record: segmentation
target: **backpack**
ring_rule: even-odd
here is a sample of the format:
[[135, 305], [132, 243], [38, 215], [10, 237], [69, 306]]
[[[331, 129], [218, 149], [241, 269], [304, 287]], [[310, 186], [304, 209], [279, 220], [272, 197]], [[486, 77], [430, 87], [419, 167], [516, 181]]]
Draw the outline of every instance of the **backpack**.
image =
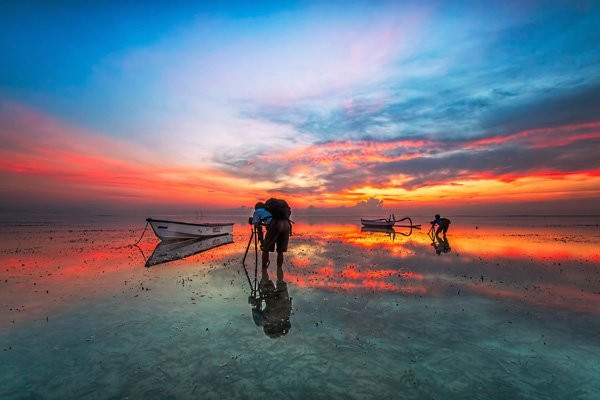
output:
[[270, 198], [265, 203], [265, 209], [273, 215], [273, 219], [278, 220], [289, 220], [291, 213], [291, 209], [285, 200]]

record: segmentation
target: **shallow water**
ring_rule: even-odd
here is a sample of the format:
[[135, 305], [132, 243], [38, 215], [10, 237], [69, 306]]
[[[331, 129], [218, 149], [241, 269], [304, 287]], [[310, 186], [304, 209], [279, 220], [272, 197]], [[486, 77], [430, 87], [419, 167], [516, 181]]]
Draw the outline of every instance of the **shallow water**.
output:
[[[290, 331], [272, 338], [253, 322], [250, 288], [240, 262], [251, 231], [245, 224], [235, 224], [234, 242], [180, 260], [145, 268], [144, 263], [158, 241], [149, 230], [138, 248], [129, 246], [141, 235], [140, 219], [125, 221], [110, 217], [74, 222], [39, 217], [31, 221], [3, 219], [0, 228], [0, 398], [262, 398], [273, 395], [302, 398], [519, 399], [596, 399], [600, 390], [600, 218], [454, 218], [448, 235], [451, 251], [437, 255], [424, 229], [407, 236], [378, 233], [362, 233], [356, 219], [298, 220], [283, 269], [291, 304]], [[255, 262], [251, 251], [249, 273], [252, 281]], [[285, 314], [285, 306], [275, 310]]]

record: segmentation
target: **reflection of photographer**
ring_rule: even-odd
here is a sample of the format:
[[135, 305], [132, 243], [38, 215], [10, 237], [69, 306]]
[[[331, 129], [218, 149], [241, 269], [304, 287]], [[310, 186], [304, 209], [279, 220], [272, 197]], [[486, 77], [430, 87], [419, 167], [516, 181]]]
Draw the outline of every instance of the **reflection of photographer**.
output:
[[[287, 334], [291, 328], [290, 318], [292, 306], [292, 300], [289, 296], [286, 282], [282, 281], [277, 281], [277, 288], [270, 279], [269, 281], [268, 276], [261, 281], [261, 297], [257, 299], [252, 309], [253, 320], [257, 326], [262, 326], [265, 334], [271, 338], [276, 338]], [[263, 309], [263, 299], [265, 305]]]
[[442, 237], [444, 238], [439, 238], [438, 242], [432, 242], [432, 245], [435, 249], [437, 255], [441, 255], [443, 253], [449, 253], [451, 250], [450, 244], [446, 236]]

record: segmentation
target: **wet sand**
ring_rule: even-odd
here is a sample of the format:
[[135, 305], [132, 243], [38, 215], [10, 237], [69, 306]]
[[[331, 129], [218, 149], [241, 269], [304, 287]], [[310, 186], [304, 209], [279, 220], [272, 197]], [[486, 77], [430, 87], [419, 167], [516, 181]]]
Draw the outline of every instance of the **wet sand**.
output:
[[144, 260], [159, 242], [149, 230], [138, 248], [127, 246], [137, 240], [144, 222], [106, 217], [77, 222], [40, 218], [26, 222], [5, 220], [0, 226], [0, 398], [262, 398], [273, 395], [295, 398], [457, 398], [497, 399], [516, 398], [594, 399], [600, 391], [600, 234], [600, 218], [454, 218], [448, 235], [451, 251], [437, 256], [424, 229], [408, 236], [361, 232], [357, 219], [332, 218], [325, 222], [298, 219], [284, 266], [292, 308], [290, 332], [273, 340], [254, 323], [248, 299], [249, 286], [240, 263], [250, 232], [246, 224], [235, 224], [234, 242], [185, 259], [145, 268]]

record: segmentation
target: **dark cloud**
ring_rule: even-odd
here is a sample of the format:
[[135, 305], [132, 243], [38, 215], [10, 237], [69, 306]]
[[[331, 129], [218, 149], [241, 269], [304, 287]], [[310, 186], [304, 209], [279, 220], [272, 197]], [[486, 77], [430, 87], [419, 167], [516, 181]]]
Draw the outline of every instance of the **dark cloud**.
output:
[[534, 129], [564, 125], [577, 124], [596, 121], [600, 120], [600, 83], [595, 85], [564, 89], [557, 89], [545, 94], [542, 98], [533, 99], [527, 102], [519, 102], [497, 109], [483, 117], [481, 124], [484, 131], [492, 133], [503, 132], [514, 132], [529, 129]]
[[267, 191], [267, 193], [273, 193], [291, 195], [312, 195], [321, 193], [326, 189], [321, 186], [295, 186], [285, 185], [283, 182], [281, 185], [271, 190]]
[[373, 212], [380, 213], [383, 209], [384, 200], [372, 197], [371, 197], [366, 200], [357, 202], [355, 206], [326, 207], [328, 208], [319, 207], [312, 205], [298, 212], [302, 215], [313, 215], [322, 213], [342, 215], [348, 215]]
[[412, 178], [402, 186], [408, 189], [443, 183], [451, 183], [462, 178], [477, 177], [483, 175], [488, 175], [495, 178], [507, 178], [544, 173], [562, 173], [583, 172], [600, 168], [600, 160], [597, 154], [600, 147], [600, 139], [596, 139], [578, 141], [561, 147], [523, 148], [509, 145], [494, 149], [470, 150], [455, 152], [442, 157], [424, 157], [403, 161], [378, 164], [370, 168], [371, 174], [378, 176], [387, 176], [397, 174], [404, 174]]
[[[418, 74], [412, 79], [394, 78], [371, 87], [334, 93], [324, 102], [316, 102], [312, 99], [299, 99], [290, 105], [248, 105], [244, 108], [246, 116], [290, 126], [297, 132], [313, 137], [315, 146], [321, 146], [325, 152], [340, 142], [392, 143], [403, 140], [427, 142], [413, 147], [400, 145], [381, 148], [381, 161], [353, 154], [359, 161], [348, 163], [333, 161], [312, 170], [323, 186], [290, 187], [281, 178], [290, 174], [295, 166], [313, 164], [309, 154], [302, 158], [250, 161], [242, 174], [258, 179], [272, 179], [284, 193], [306, 193], [337, 192], [367, 185], [378, 186], [390, 185], [390, 177], [401, 175], [409, 178], [402, 186], [409, 189], [438, 184], [459, 184], [460, 179], [486, 177], [509, 180], [515, 177], [545, 173], [556, 174], [597, 170], [600, 166], [597, 155], [600, 144], [597, 135], [580, 135], [597, 132], [597, 126], [589, 130], [568, 128], [582, 124], [600, 121], [600, 80], [596, 68], [600, 60], [600, 39], [596, 28], [600, 10], [596, 5], [583, 11], [577, 8], [566, 11], [561, 7], [542, 7], [536, 18], [498, 30], [479, 30], [460, 43], [457, 59], [446, 57], [447, 49], [430, 49], [399, 62], [395, 67], [398, 71], [418, 69], [439, 58], [446, 69], [443, 74]], [[540, 130], [529, 135], [525, 130]]]

